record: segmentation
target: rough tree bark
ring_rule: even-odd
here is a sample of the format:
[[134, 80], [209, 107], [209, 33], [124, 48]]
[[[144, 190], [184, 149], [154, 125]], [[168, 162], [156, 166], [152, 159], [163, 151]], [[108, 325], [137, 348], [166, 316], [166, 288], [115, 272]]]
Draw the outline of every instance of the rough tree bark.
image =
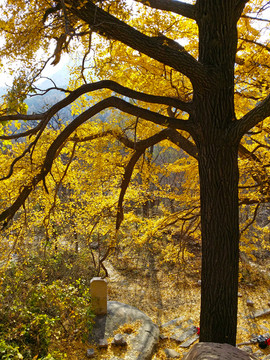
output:
[[199, 152], [199, 161], [201, 205], [202, 249], [202, 277], [201, 310], [200, 325], [203, 330], [200, 337], [200, 341], [208, 341], [221, 343], [224, 342], [234, 345], [236, 340], [238, 276], [239, 240], [238, 207], [238, 179], [237, 148], [234, 144], [234, 148], [220, 140], [218, 144], [201, 146]]
[[199, 29], [199, 61], [207, 68], [213, 79], [210, 83], [209, 89], [194, 89], [194, 100], [196, 111], [194, 118], [196, 128], [194, 137], [198, 150], [201, 208], [202, 248], [202, 280], [200, 325], [201, 329], [200, 341], [236, 344], [237, 313], [238, 272], [239, 252], [238, 173], [237, 155], [239, 143], [237, 137], [228, 136], [229, 130], [235, 120], [234, 105], [234, 68], [237, 40], [237, 32], [236, 25], [244, 4], [235, 0], [219, 1], [199, 0], [197, 4], [197, 21]]

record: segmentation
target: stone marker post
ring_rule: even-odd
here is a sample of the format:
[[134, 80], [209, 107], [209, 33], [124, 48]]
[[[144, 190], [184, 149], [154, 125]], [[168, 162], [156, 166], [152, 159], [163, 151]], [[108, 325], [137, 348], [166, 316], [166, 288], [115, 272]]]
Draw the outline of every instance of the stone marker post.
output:
[[90, 286], [90, 292], [92, 300], [93, 308], [95, 315], [103, 315], [107, 314], [107, 283], [106, 279], [103, 279], [99, 277], [95, 277], [91, 279]]

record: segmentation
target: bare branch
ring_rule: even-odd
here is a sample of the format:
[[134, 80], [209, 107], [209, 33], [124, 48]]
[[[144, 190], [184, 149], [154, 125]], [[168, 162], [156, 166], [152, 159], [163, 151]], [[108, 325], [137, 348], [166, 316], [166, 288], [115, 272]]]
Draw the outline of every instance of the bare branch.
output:
[[263, 48], [269, 52], [270, 52], [270, 47], [254, 40], [240, 37], [240, 40], [242, 40], [246, 42], [251, 43], [255, 45], [259, 46]]
[[83, 80], [86, 85], [87, 82], [85, 76], [84, 77], [85, 64], [87, 57], [89, 54], [91, 50], [92, 44], [92, 31], [90, 31], [89, 35], [88, 46], [87, 50], [84, 54], [82, 61], [81, 70], [81, 75]]
[[163, 10], [176, 13], [185, 17], [196, 20], [195, 7], [195, 5], [188, 4], [181, 1], [173, 0], [134, 0], [136, 1], [143, 4], [155, 9]]
[[246, 205], [263, 204], [268, 204], [270, 201], [270, 196], [265, 196], [267, 197], [258, 198], [254, 199], [250, 198], [240, 198], [239, 203], [239, 205]]
[[48, 211], [48, 213], [45, 217], [43, 221], [44, 226], [46, 223], [49, 224], [51, 215], [56, 207], [57, 196], [59, 189], [62, 184], [63, 181], [66, 176], [70, 166], [72, 162], [74, 157], [77, 144], [77, 142], [75, 141], [72, 149], [71, 154], [64, 171], [60, 178], [59, 182], [56, 183], [56, 186], [54, 190], [54, 195], [53, 202]]
[[[125, 170], [125, 171], [121, 186], [121, 191], [119, 197], [117, 209], [116, 230], [118, 230], [122, 222], [124, 217], [123, 208], [123, 202], [125, 193], [130, 182], [134, 167], [141, 156], [145, 151], [148, 147], [152, 146], [161, 141], [167, 138], [167, 139], [171, 140], [170, 135], [174, 135], [176, 139], [179, 134], [178, 143], [178, 147], [180, 142], [184, 139], [188, 142], [188, 140], [183, 137], [175, 130], [171, 129], [165, 129], [160, 132], [144, 140], [134, 143], [128, 139], [123, 137], [116, 137], [121, 141], [125, 143], [128, 147], [136, 149], [131, 157], [129, 162]], [[177, 134], [174, 134], [175, 131]]]
[[12, 176], [14, 167], [17, 162], [21, 159], [28, 153], [30, 153], [30, 157], [32, 162], [32, 155], [36, 145], [47, 125], [50, 120], [50, 117], [46, 116], [45, 116], [43, 120], [34, 128], [28, 131], [22, 133], [9, 136], [1, 136], [0, 139], [11, 139], [20, 138], [24, 136], [31, 135], [38, 133], [34, 140], [27, 147], [23, 152], [22, 154], [15, 158], [11, 164], [10, 169], [8, 175], [4, 176], [5, 177], [0, 178], [0, 181], [10, 178]]
[[242, 18], [247, 18], [253, 20], [265, 22], [270, 22], [270, 19], [267, 19], [253, 16], [245, 15], [241, 15]]
[[28, 153], [30, 153], [32, 146], [33, 148], [34, 142], [32, 142], [23, 152], [23, 153], [14, 159], [11, 164], [10, 167], [9, 173], [5, 176], [3, 176], [0, 180], [1, 181], [5, 180], [11, 177], [12, 176], [14, 167], [17, 162], [21, 159]]
[[0, 214], [0, 222], [4, 221], [3, 226], [3, 228], [7, 226], [9, 221], [11, 220], [19, 209], [25, 202], [28, 197], [32, 191], [35, 185], [42, 180], [42, 177], [40, 173], [39, 175], [32, 180], [32, 184], [24, 187], [22, 191], [13, 204], [8, 208]]
[[85, 142], [90, 141], [107, 136], [108, 135], [112, 135], [114, 133], [113, 130], [107, 130], [100, 133], [94, 134], [81, 138], [79, 138], [76, 134], [75, 136], [70, 138], [69, 140], [74, 141], [77, 143]]

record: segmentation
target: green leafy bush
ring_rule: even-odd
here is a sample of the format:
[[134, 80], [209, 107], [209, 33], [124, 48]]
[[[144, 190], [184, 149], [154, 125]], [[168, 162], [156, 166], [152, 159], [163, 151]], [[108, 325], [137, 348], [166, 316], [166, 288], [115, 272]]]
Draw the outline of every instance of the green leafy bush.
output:
[[28, 263], [20, 264], [14, 264], [5, 272], [0, 289], [0, 349], [1, 359], [60, 359], [59, 355], [55, 357], [49, 353], [51, 344], [70, 339], [86, 339], [91, 329], [93, 315], [91, 309], [91, 302], [88, 284], [82, 278], [75, 279], [69, 283], [58, 276], [58, 280], [49, 275], [52, 271], [52, 262], [56, 259], [48, 260], [45, 265], [37, 257], [36, 260], [31, 259]]
[[13, 346], [8, 344], [2, 339], [1, 341], [0, 339], [0, 358], [3, 360], [7, 360], [11, 359], [16, 360], [23, 359], [23, 355], [19, 352], [19, 348], [17, 346]]

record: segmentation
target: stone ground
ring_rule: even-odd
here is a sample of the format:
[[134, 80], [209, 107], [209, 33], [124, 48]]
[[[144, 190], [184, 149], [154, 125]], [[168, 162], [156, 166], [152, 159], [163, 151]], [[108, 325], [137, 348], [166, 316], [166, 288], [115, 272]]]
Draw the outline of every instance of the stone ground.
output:
[[[159, 326], [161, 336], [156, 351], [151, 360], [165, 360], [169, 358], [177, 358], [181, 360], [193, 345], [187, 348], [185, 342], [197, 343], [198, 339], [195, 330], [199, 325], [200, 291], [200, 286], [198, 282], [200, 278], [199, 267], [198, 263], [188, 262], [180, 269], [170, 268], [163, 270], [146, 254], [144, 259], [149, 260], [142, 264], [140, 255], [136, 264], [134, 258], [130, 261], [119, 259], [112, 259], [105, 264], [109, 274], [108, 283], [108, 296], [110, 301], [116, 301], [133, 306], [141, 310], [151, 318], [153, 322]], [[256, 354], [258, 359], [270, 360], [270, 346], [265, 350], [260, 350], [257, 344], [249, 344], [250, 338], [270, 332], [270, 314], [253, 318], [257, 311], [270, 307], [270, 278], [266, 281], [261, 281], [263, 277], [261, 271], [250, 276], [245, 278], [245, 282], [240, 285], [239, 293], [239, 314], [237, 342], [242, 344], [239, 348]], [[75, 343], [61, 343], [57, 349], [65, 351], [68, 355], [67, 360], [88, 360], [87, 352], [90, 347], [88, 342], [79, 341]], [[111, 360], [116, 357], [124, 360], [123, 353], [124, 348], [118, 348], [110, 345], [114, 337], [108, 339], [108, 348], [99, 349], [93, 359], [98, 360], [102, 359]], [[137, 326], [136, 322], [118, 329], [125, 336], [129, 332], [136, 335]], [[262, 269], [270, 275], [270, 260], [267, 264], [262, 265]], [[136, 360], [132, 358], [127, 360]]]
[[[109, 295], [109, 300], [116, 300], [136, 307], [144, 311], [160, 328], [161, 338], [153, 360], [167, 359], [170, 355], [166, 349], [176, 350], [181, 359], [185, 353], [190, 349], [191, 344], [198, 342], [198, 336], [195, 330], [199, 325], [200, 290], [200, 286], [198, 282], [199, 276], [192, 278], [185, 279], [183, 274], [165, 274], [152, 264], [143, 271], [137, 268], [131, 269], [128, 272], [124, 271], [108, 262], [106, 265], [109, 275], [108, 283]], [[255, 344], [249, 343], [251, 338], [257, 337], [259, 335], [270, 334], [270, 314], [266, 314], [255, 318], [256, 312], [269, 308], [270, 294], [270, 282], [265, 283], [255, 284], [251, 283], [240, 286], [239, 295], [239, 314], [237, 343], [244, 343], [238, 348], [253, 352], [260, 360], [270, 354], [270, 349], [262, 350]], [[180, 319], [176, 324], [169, 326], [164, 326], [164, 324], [180, 317]]]

